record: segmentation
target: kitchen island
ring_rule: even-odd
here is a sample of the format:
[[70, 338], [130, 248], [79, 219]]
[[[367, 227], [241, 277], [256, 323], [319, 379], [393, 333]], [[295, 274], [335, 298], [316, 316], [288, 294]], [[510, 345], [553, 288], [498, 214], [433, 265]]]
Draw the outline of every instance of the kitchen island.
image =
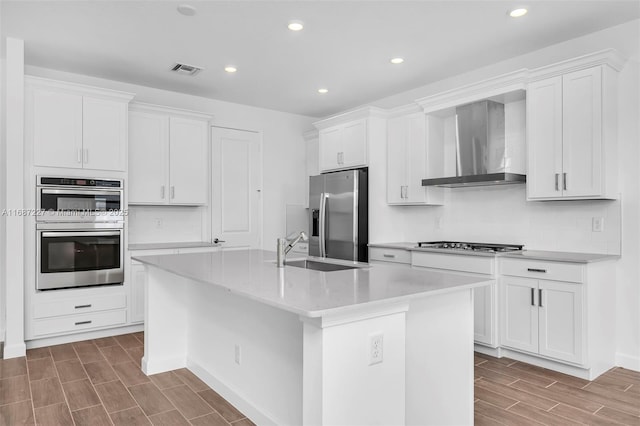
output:
[[187, 367], [258, 424], [299, 425], [416, 425], [473, 424], [473, 311], [472, 288], [488, 284], [480, 278], [383, 265], [358, 264], [361, 268], [323, 272], [290, 266], [276, 268], [274, 251], [242, 250], [204, 253], [136, 257], [147, 269], [145, 309], [145, 352], [141, 365], [146, 375]]

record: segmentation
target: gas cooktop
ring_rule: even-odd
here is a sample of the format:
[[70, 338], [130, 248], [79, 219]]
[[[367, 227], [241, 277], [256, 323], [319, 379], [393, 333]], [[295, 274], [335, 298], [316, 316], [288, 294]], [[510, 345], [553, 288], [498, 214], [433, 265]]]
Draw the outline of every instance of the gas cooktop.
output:
[[437, 241], [430, 242], [418, 242], [418, 248], [428, 248], [448, 250], [452, 250], [475, 251], [480, 252], [495, 253], [519, 251], [523, 250], [523, 245], [507, 244], [476, 243], [466, 242]]

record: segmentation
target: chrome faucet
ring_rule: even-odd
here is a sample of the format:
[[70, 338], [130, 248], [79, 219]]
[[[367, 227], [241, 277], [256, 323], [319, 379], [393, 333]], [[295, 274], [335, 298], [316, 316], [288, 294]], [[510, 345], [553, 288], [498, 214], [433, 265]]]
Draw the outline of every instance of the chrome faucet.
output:
[[307, 241], [308, 239], [307, 234], [302, 230], [298, 235], [290, 238], [277, 238], [277, 267], [281, 268], [284, 267], [284, 263], [286, 255], [299, 241]]

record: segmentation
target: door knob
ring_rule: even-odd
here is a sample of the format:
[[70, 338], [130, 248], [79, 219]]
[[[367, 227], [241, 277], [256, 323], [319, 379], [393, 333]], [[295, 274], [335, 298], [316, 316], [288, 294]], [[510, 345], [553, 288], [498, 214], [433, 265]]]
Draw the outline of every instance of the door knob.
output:
[[213, 241], [214, 245], [215, 244], [226, 242], [226, 241], [218, 239], [219, 238], [215, 238]]

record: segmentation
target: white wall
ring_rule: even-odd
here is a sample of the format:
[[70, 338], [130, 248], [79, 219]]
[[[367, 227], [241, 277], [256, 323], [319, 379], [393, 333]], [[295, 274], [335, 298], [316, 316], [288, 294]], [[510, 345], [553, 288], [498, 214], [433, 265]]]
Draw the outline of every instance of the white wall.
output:
[[[4, 40], [0, 40], [0, 175], [3, 175], [6, 166], [6, 162], [5, 123], [5, 117], [4, 113], [6, 100], [5, 91], [5, 46]], [[5, 264], [6, 226], [6, 221], [5, 216], [0, 214], [0, 341], [4, 342], [5, 338], [5, 323], [6, 319], [5, 300], [6, 287]], [[0, 183], [0, 213], [5, 207], [6, 203], [5, 198], [5, 182]], [[0, 21], [0, 34], [1, 32], [1, 19]]]
[[[262, 132], [263, 138], [263, 228], [263, 248], [272, 249], [276, 239], [285, 234], [285, 204], [303, 204], [305, 199], [306, 163], [306, 148], [302, 133], [312, 127], [313, 118], [215, 100], [158, 89], [36, 67], [26, 66], [26, 74], [136, 93], [134, 101], [144, 102], [211, 113], [214, 117], [213, 125]], [[135, 233], [131, 238], [131, 242], [137, 242]], [[168, 221], [173, 216], [167, 215]]]
[[[446, 239], [520, 243], [531, 249], [608, 253], [619, 254], [622, 246], [622, 257], [617, 266], [617, 284], [615, 288], [617, 300], [617, 364], [640, 370], [640, 187], [639, 163], [640, 159], [638, 122], [640, 121], [639, 94], [640, 20], [631, 22], [545, 48], [534, 52], [377, 101], [373, 105], [385, 108], [401, 106], [420, 98], [524, 68], [535, 68], [608, 48], [614, 48], [630, 59], [619, 77], [619, 127], [620, 173], [622, 201], [525, 202], [525, 186], [516, 186], [454, 189], [449, 191], [444, 207], [385, 207], [386, 222], [396, 224], [396, 240], [412, 241]], [[605, 217], [605, 232], [595, 233], [591, 231], [591, 217]], [[388, 235], [380, 236], [372, 228], [370, 241], [388, 241]], [[438, 228], [438, 220], [442, 217], [442, 228]]]

